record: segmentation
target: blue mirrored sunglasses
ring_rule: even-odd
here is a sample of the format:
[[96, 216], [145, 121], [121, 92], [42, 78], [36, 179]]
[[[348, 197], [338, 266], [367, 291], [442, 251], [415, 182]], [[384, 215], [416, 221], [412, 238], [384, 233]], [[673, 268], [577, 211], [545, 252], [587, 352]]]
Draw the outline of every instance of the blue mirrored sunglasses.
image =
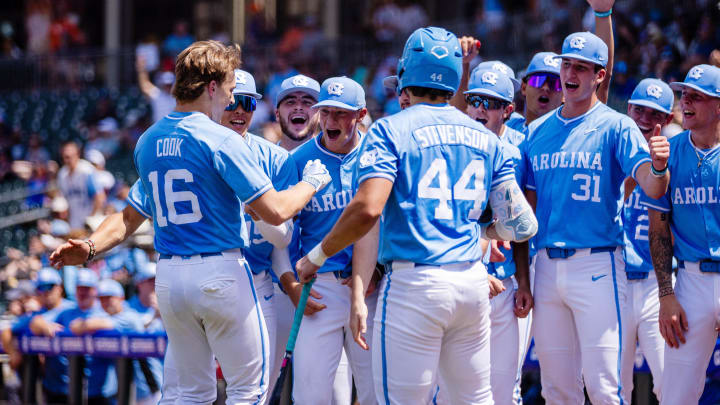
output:
[[257, 106], [257, 101], [254, 97], [246, 95], [238, 94], [233, 94], [233, 100], [235, 100], [224, 109], [227, 111], [234, 111], [240, 106], [247, 112], [252, 112], [256, 110]]
[[476, 108], [479, 108], [481, 104], [487, 110], [496, 110], [501, 108], [505, 108], [509, 103], [505, 101], [493, 98], [489, 98], [485, 96], [477, 95], [466, 95], [466, 102]]

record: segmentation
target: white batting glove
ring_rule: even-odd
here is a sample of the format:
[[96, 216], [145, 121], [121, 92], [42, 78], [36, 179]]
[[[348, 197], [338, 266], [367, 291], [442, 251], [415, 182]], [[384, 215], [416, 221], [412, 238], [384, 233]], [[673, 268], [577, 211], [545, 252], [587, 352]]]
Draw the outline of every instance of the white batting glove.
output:
[[316, 192], [323, 188], [332, 181], [326, 166], [318, 159], [308, 161], [303, 170], [302, 180], [315, 188]]

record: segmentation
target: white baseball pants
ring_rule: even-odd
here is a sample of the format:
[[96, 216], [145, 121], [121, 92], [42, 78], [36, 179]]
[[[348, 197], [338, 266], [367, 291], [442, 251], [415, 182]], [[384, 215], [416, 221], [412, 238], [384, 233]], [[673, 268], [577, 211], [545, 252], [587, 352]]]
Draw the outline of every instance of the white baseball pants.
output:
[[514, 295], [515, 291], [512, 278], [502, 280], [505, 290], [496, 296], [490, 299], [490, 353], [491, 375], [491, 385], [493, 400], [498, 404], [512, 404], [518, 372], [517, 363], [519, 348], [519, 342], [518, 319], [513, 312], [514, 306]]
[[625, 403], [621, 397], [620, 371], [621, 365], [623, 315], [626, 310], [627, 281], [624, 272], [624, 264], [620, 248], [612, 252], [590, 253], [590, 249], [580, 249], [571, 257], [564, 259], [550, 259], [545, 249], [539, 251], [536, 265], [535, 286], [534, 326], [533, 330], [541, 374], [543, 397], [548, 404], [584, 404], [583, 379], [591, 402], [596, 405]]
[[704, 388], [707, 366], [713, 352], [718, 334], [715, 328], [720, 325], [720, 273], [706, 273], [700, 272], [698, 262], [684, 262], [684, 268], [679, 268], [675, 289], [675, 294], [687, 317], [688, 329], [684, 335], [687, 342], [678, 348], [671, 348], [666, 345], [664, 353], [665, 359], [665, 367], [663, 371], [660, 404], [665, 405], [697, 404]]
[[480, 261], [437, 266], [416, 266], [411, 262], [394, 261], [380, 285], [372, 346], [373, 364], [377, 402], [383, 405], [425, 404], [433, 398], [439, 371], [450, 403], [455, 405], [472, 404], [493, 404], [490, 386], [490, 304], [486, 269]]
[[[336, 379], [336, 372], [344, 349], [357, 387], [358, 401], [361, 405], [371, 405], [375, 403], [372, 373], [372, 357], [370, 352], [362, 349], [355, 343], [349, 326], [350, 310], [350, 289], [331, 273], [320, 273], [312, 287], [323, 297], [317, 301], [328, 307], [312, 315], [303, 318], [298, 335], [294, 354], [293, 397], [296, 404], [331, 405], [333, 398], [333, 387], [330, 383]], [[368, 306], [368, 329], [366, 335], [369, 341], [373, 335], [372, 320], [377, 300], [376, 292], [365, 300]], [[348, 381], [346, 373], [343, 381]]]
[[[517, 373], [513, 397], [513, 404], [517, 405], [522, 403], [522, 394], [521, 390], [522, 374], [522, 370], [532, 338], [532, 325], [533, 311], [532, 308], [528, 315], [524, 318], [519, 318], [518, 321], [519, 341], [518, 362]], [[531, 293], [534, 295], [535, 265], [536, 256], [534, 255], [530, 258], [529, 273]]]
[[659, 312], [658, 285], [654, 272], [650, 272], [647, 279], [628, 280], [628, 312], [623, 324], [625, 337], [622, 370], [622, 376], [623, 398], [627, 404], [631, 404], [632, 400], [634, 361], [638, 345], [647, 362], [653, 377], [653, 391], [659, 399], [664, 363], [665, 342], [660, 332], [658, 320]]
[[197, 255], [186, 258], [174, 256], [170, 259], [161, 259], [158, 264], [156, 282], [158, 304], [170, 342], [169, 349], [177, 374], [179, 397], [176, 402], [195, 404], [211, 404], [216, 397], [215, 356], [221, 365], [227, 384], [228, 404], [260, 404], [265, 400], [268, 378], [268, 337], [262, 313], [254, 287], [250, 270], [240, 251], [225, 251], [219, 256], [202, 257]]

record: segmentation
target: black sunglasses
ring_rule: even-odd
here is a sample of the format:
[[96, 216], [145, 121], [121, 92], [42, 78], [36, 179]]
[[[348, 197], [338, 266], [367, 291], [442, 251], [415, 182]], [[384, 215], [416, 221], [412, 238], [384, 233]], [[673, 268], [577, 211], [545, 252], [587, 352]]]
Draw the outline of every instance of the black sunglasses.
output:
[[224, 109], [227, 111], [234, 111], [240, 106], [247, 112], [252, 112], [256, 110], [257, 106], [257, 101], [254, 97], [246, 95], [238, 94], [233, 94], [233, 102]]
[[493, 98], [489, 98], [485, 96], [477, 95], [467, 95], [465, 99], [468, 104], [478, 109], [480, 105], [483, 105], [486, 110], [495, 110], [505, 108], [509, 103], [505, 101]]

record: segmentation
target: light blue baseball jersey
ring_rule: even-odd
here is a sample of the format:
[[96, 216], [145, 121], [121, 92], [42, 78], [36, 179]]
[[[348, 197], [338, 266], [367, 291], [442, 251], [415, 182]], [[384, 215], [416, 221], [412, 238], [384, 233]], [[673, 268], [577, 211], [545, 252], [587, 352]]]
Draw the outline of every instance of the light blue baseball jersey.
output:
[[[518, 142], [519, 139], [525, 140], [523, 134], [506, 127], [501, 139], [504, 143], [505, 155], [511, 158], [513, 162], [516, 180], [519, 185], [523, 184], [524, 173], [525, 169], [522, 163], [521, 152], [513, 142]], [[500, 262], [491, 262], [487, 264], [488, 273], [502, 280], [514, 275], [516, 271], [515, 263], [513, 257], [512, 248], [507, 250], [501, 247], [500, 248], [507, 260]]]
[[198, 112], [188, 113], [172, 112], [149, 128], [140, 138], [135, 148], [135, 165], [145, 191], [149, 198], [155, 233], [155, 249], [162, 254], [183, 255], [217, 252], [234, 248], [246, 248], [249, 244], [241, 203], [251, 202], [271, 188], [272, 184], [257, 163], [257, 159], [247, 144], [237, 133], [214, 122], [206, 115]]
[[516, 131], [526, 134], [527, 132], [526, 118], [518, 114], [517, 117], [514, 112], [509, 119], [505, 123], [506, 126]]
[[[287, 189], [298, 182], [299, 175], [293, 158], [285, 149], [264, 139], [248, 133], [245, 138], [249, 147], [258, 158], [258, 163], [264, 172], [270, 179], [275, 189], [279, 191]], [[260, 233], [249, 215], [245, 214], [245, 220], [248, 225], [250, 244], [249, 248], [245, 250], [245, 255], [251, 270], [255, 275], [267, 271], [272, 271], [272, 262], [271, 258], [273, 247]]]
[[647, 207], [641, 204], [642, 189], [637, 185], [628, 198], [624, 201], [623, 216], [624, 240], [624, 248], [623, 253], [626, 266], [625, 270], [629, 272], [648, 272], [653, 271], [653, 267], [649, 247], [649, 239], [648, 235], [649, 227], [649, 220]]
[[635, 176], [638, 166], [650, 160], [647, 144], [637, 126], [630, 118], [611, 109], [599, 101], [583, 115], [570, 119], [561, 118], [561, 107], [532, 122], [529, 128], [527, 144], [524, 148], [527, 171], [527, 188], [537, 192], [536, 216], [540, 225], [535, 240], [537, 249], [552, 247], [563, 248], [587, 248], [621, 246], [623, 241], [621, 185], [626, 177]]
[[501, 182], [513, 180], [513, 160], [507, 156], [501, 140], [482, 125], [453, 107], [446, 105], [417, 104], [394, 115], [380, 119], [372, 125], [362, 146], [357, 168], [358, 184], [370, 178], [384, 178], [394, 182], [393, 188], [385, 207], [381, 231], [383, 236], [379, 254], [379, 261], [386, 264], [394, 260], [406, 260], [418, 263], [436, 265], [479, 260], [482, 256], [478, 218], [487, 204], [490, 190]]
[[[319, 159], [326, 167], [330, 174], [332, 181], [324, 188], [314, 195], [310, 201], [299, 213], [296, 225], [299, 229], [298, 233], [300, 257], [304, 256], [328, 234], [341, 215], [343, 210], [353, 198], [355, 190], [353, 182], [353, 178], [356, 160], [362, 142], [346, 155], [338, 154], [331, 152], [321, 144], [322, 132], [293, 151], [292, 155], [296, 163], [298, 176], [302, 176], [302, 170], [309, 160]], [[329, 258], [319, 270], [320, 273], [337, 271], [342, 272], [343, 278], [351, 273], [352, 244]]]
[[[674, 236], [674, 251], [676, 259], [693, 262], [710, 259], [720, 261], [720, 145], [708, 150], [698, 149], [691, 141], [691, 131], [686, 131], [670, 139], [670, 156], [667, 164], [671, 174], [668, 190], [664, 196], [656, 200], [643, 194], [640, 201], [649, 208], [659, 211], [671, 213], [671, 229]], [[699, 159], [698, 155], [702, 159], [698, 168]]]

